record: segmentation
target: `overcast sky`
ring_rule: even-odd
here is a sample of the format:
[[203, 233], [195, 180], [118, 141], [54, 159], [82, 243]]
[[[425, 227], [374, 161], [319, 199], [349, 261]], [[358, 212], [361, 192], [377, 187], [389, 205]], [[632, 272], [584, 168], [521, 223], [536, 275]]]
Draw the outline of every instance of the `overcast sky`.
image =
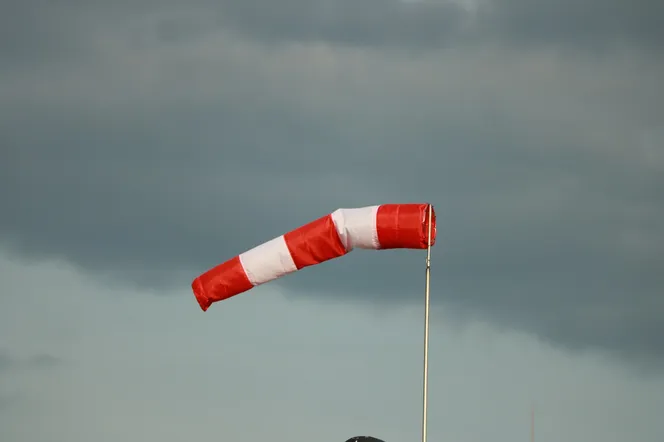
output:
[[653, 0], [456, 0], [248, 0], [16, 1], [7, 2], [0, 17], [0, 440], [8, 442], [170, 441], [197, 440], [341, 441], [367, 433], [390, 442], [417, 441], [420, 436], [423, 251], [356, 251], [340, 259], [301, 271], [201, 311], [190, 290], [191, 280], [215, 264], [338, 208], [398, 202], [432, 202], [438, 214], [438, 241], [432, 253], [432, 301], [430, 441], [528, 441], [531, 403], [536, 405], [536, 442], [661, 442], [664, 438], [664, 182], [664, 3]]

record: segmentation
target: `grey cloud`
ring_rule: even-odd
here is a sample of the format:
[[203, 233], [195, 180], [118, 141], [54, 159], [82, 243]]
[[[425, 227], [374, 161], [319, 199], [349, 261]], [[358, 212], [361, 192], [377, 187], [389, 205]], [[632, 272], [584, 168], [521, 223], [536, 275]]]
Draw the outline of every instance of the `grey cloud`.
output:
[[289, 40], [298, 41], [327, 41], [340, 44], [382, 46], [392, 46], [413, 48], [446, 46], [464, 35], [463, 27], [468, 20], [467, 14], [457, 4], [440, 2], [404, 2], [396, 0], [359, 0], [321, 1], [291, 0], [276, 2], [258, 0], [248, 2], [224, 1], [220, 9], [220, 23], [243, 33], [269, 41]]
[[5, 372], [22, 369], [38, 369], [54, 367], [60, 363], [59, 359], [51, 355], [45, 354], [40, 354], [34, 355], [28, 358], [18, 358], [12, 357], [9, 353], [0, 351], [0, 372]]
[[568, 0], [563, 2], [551, 0], [496, 0], [477, 2], [472, 6], [462, 6], [463, 2], [441, 1], [356, 0], [325, 1], [291, 0], [276, 2], [267, 0], [241, 1], [228, 0], [221, 3], [219, 14], [221, 23], [245, 33], [266, 40], [328, 41], [342, 44], [399, 47], [413, 49], [446, 47], [459, 43], [474, 43], [494, 40], [522, 46], [560, 45], [570, 49], [604, 50], [625, 44], [656, 50], [664, 39], [661, 23], [664, 12], [663, 3], [655, 0], [630, 1]]
[[[3, 20], [4, 30], [8, 38], [4, 39], [2, 49], [19, 60], [30, 53], [48, 58], [52, 52], [71, 53], [85, 49], [88, 43], [85, 39], [79, 39], [74, 36], [89, 29], [89, 21], [106, 17], [131, 19], [132, 15], [146, 15], [150, 21], [142, 23], [154, 30], [154, 38], [170, 43], [195, 38], [222, 28], [231, 29], [245, 36], [268, 42], [299, 41], [325, 41], [339, 44], [406, 47], [412, 49], [420, 47], [437, 47], [448, 44], [461, 36], [468, 18], [463, 9], [453, 3], [433, 2], [403, 2], [396, 0], [350, 0], [328, 1], [313, 0], [247, 1], [225, 0], [214, 2], [207, 0], [194, 0], [185, 7], [175, 2], [153, 2], [149, 1], [114, 3], [112, 7], [101, 4], [72, 0], [56, 3], [43, 1], [15, 2]], [[136, 27], [134, 37], [137, 44], [144, 43], [141, 29]]]
[[0, 372], [3, 371], [7, 370], [11, 367], [13, 366], [13, 361], [7, 354], [1, 353], [0, 354]]
[[[28, 398], [27, 389], [17, 388], [17, 380], [20, 376], [32, 371], [38, 371], [57, 367], [62, 362], [59, 358], [44, 353], [32, 355], [28, 357], [17, 357], [7, 351], [0, 349], [0, 412], [5, 412], [13, 409], [22, 402]], [[12, 390], [7, 390], [8, 386]]]
[[0, 392], [0, 412], [10, 409], [19, 403], [20, 399], [21, 399], [19, 395], [13, 394], [4, 394]]
[[480, 9], [480, 23], [488, 35], [499, 35], [505, 37], [512, 44], [527, 46], [546, 44], [561, 44], [571, 49], [581, 46], [601, 51], [623, 45], [634, 45], [645, 49], [657, 51], [664, 40], [664, 34], [661, 22], [664, 15], [664, 4], [656, 0], [625, 1], [619, 0], [602, 1], [596, 0], [565, 0], [561, 1], [541, 0], [532, 1], [524, 0], [491, 0], [484, 11]]
[[178, 2], [146, 0], [108, 4], [97, 2], [33, 0], [29, 2], [11, 2], [0, 20], [3, 37], [0, 41], [0, 49], [8, 61], [29, 63], [72, 59], [83, 52], [95, 51], [90, 41], [81, 37], [98, 28], [101, 21], [125, 20], [138, 24], [129, 31], [136, 44], [145, 44], [146, 27], [154, 31], [150, 36], [162, 42], [173, 43], [198, 38], [221, 29], [230, 29], [240, 34], [266, 43], [301, 42], [327, 42], [340, 45], [401, 48], [410, 51], [452, 47], [461, 43], [479, 44], [490, 42], [527, 47], [555, 46], [573, 50], [582, 49], [602, 52], [626, 45], [656, 52], [664, 40], [661, 23], [664, 12], [662, 2], [654, 0], [621, 1], [576, 0], [494, 0], [483, 2], [372, 0], [225, 0], [214, 2], [207, 0], [193, 0], [185, 6]]
[[[663, 176], [661, 60], [626, 54], [599, 61], [481, 48], [389, 56], [381, 51], [311, 45], [261, 47], [209, 28], [196, 39], [174, 38], [176, 32], [194, 34], [187, 21], [175, 21], [168, 32], [151, 26], [161, 15], [122, 17], [120, 12], [80, 26], [85, 46], [74, 64], [21, 65], [1, 76], [0, 163], [0, 240], [26, 258], [62, 257], [90, 271], [157, 290], [175, 284], [186, 287], [196, 274], [219, 262], [334, 209], [393, 201], [431, 201], [438, 209], [441, 239], [434, 252], [434, 303], [443, 301], [464, 315], [479, 316], [507, 326], [526, 330], [578, 351], [597, 347], [631, 358], [660, 359], [664, 356], [661, 300], [664, 235], [661, 225]], [[422, 253], [412, 252], [359, 252], [285, 278], [280, 282], [305, 297], [322, 291], [378, 303], [420, 302]], [[288, 26], [264, 23], [237, 4], [225, 3], [225, 19], [273, 37]], [[370, 37], [347, 34], [358, 42]]]
[[46, 354], [41, 354], [30, 357], [25, 362], [25, 366], [36, 368], [50, 368], [59, 365], [60, 359], [50, 355]]

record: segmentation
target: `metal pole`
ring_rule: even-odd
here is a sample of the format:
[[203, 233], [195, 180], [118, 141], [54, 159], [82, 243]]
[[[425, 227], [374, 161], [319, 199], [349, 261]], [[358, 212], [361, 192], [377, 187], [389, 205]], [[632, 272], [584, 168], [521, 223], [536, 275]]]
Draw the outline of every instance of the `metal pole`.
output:
[[422, 442], [426, 442], [427, 438], [427, 417], [428, 395], [428, 358], [429, 336], [429, 315], [430, 293], [430, 267], [431, 245], [432, 223], [432, 205], [429, 203], [428, 218], [428, 241], [427, 246], [426, 269], [425, 294], [425, 309], [424, 332], [424, 350], [423, 373], [423, 404], [422, 427]]

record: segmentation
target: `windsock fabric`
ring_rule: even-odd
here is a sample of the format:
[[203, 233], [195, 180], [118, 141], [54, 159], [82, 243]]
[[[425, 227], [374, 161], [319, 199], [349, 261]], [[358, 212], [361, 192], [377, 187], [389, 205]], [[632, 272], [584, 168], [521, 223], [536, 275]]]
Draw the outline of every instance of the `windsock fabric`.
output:
[[[340, 209], [287, 233], [255, 247], [207, 271], [193, 280], [192, 287], [195, 296], [202, 310], [206, 311], [213, 303], [230, 298], [254, 287], [276, 279], [300, 269], [340, 257], [356, 248], [376, 250], [404, 248], [409, 249], [424, 249], [428, 248], [429, 222], [429, 204], [386, 204], [358, 208]], [[435, 245], [436, 231], [435, 212], [431, 208], [431, 245]]]

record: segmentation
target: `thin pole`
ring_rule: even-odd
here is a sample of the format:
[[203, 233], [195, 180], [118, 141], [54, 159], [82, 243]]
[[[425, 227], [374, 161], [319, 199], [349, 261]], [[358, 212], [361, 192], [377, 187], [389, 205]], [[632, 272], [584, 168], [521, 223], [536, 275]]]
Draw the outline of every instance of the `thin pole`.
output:
[[535, 438], [535, 427], [534, 423], [535, 419], [535, 415], [534, 404], [531, 404], [531, 442], [534, 442]]
[[429, 203], [428, 220], [428, 241], [427, 246], [426, 269], [425, 296], [424, 340], [423, 373], [423, 403], [422, 426], [422, 442], [426, 442], [427, 438], [427, 417], [428, 395], [428, 358], [429, 336], [429, 315], [430, 293], [430, 268], [431, 246], [432, 222], [432, 205]]

